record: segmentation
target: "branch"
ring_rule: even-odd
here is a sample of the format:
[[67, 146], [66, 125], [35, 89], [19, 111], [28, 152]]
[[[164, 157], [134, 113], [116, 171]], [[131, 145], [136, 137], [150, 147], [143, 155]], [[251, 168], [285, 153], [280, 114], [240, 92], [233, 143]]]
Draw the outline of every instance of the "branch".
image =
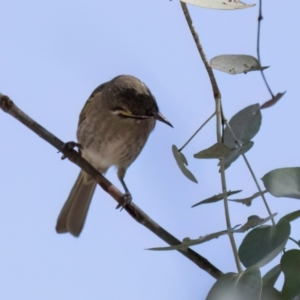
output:
[[[199, 53], [201, 58], [203, 62], [209, 77], [213, 91], [216, 107], [216, 120], [217, 142], [222, 144], [221, 126], [227, 121], [223, 113], [221, 101], [221, 94], [219, 89], [212, 69], [207, 59], [202, 46], [198, 35], [193, 25], [192, 19], [189, 13], [186, 3], [180, 2], [181, 6], [190, 30]], [[227, 228], [230, 232], [231, 228], [230, 219], [228, 204], [226, 183], [224, 163], [224, 160], [220, 160], [220, 164], [221, 166], [220, 171], [221, 177], [222, 189], [224, 197], [224, 206]], [[230, 241], [233, 251], [237, 267], [239, 273], [242, 271], [237, 250], [236, 244], [232, 232], [229, 236]]]
[[[261, 27], [261, 23], [263, 19], [262, 10], [262, 0], [259, 0], [259, 12], [258, 19], [257, 36], [257, 56], [259, 63], [260, 67], [261, 65], [260, 48], [260, 37]], [[268, 83], [264, 74], [264, 70], [262, 68], [261, 73], [262, 77], [269, 92], [272, 98], [274, 98], [274, 95]]]
[[[58, 150], [63, 153], [63, 156], [68, 158], [69, 160], [77, 165], [87, 173], [93, 177], [95, 181], [121, 205], [124, 205], [124, 195], [108, 180], [83, 158], [82, 158], [78, 152], [70, 148], [55, 136], [33, 120], [17, 107], [8, 97], [3, 95], [0, 92], [0, 108], [5, 112], [9, 114], [18, 120]], [[167, 243], [172, 246], [182, 243], [154, 221], [137, 206], [132, 202], [126, 205], [124, 208], [129, 214], [132, 217], [138, 222], [143, 225]], [[189, 248], [187, 251], [178, 251], [217, 280], [223, 273], [219, 270], [206, 259], [194, 251]]]
[[199, 37], [193, 25], [193, 23], [187, 7], [186, 3], [182, 2], [180, 2], [181, 6], [187, 22], [190, 30], [195, 42], [197, 48], [205, 67], [208, 74], [209, 78], [210, 79], [215, 99], [219, 99], [221, 98], [221, 94], [219, 89], [215, 78], [211, 67], [210, 66], [209, 62], [208, 62], [202, 46], [200, 42]]
[[217, 127], [216, 126], [217, 132], [217, 139], [220, 144], [222, 141], [220, 128], [221, 126], [221, 122], [223, 125], [225, 118], [223, 114], [221, 102], [221, 94], [219, 89], [212, 69], [210, 66], [209, 62], [208, 62], [205, 54], [198, 35], [193, 25], [193, 23], [187, 7], [186, 3], [180, 1], [181, 7], [192, 35], [198, 51], [203, 62], [209, 77], [213, 91], [214, 97], [216, 103], [216, 107]]

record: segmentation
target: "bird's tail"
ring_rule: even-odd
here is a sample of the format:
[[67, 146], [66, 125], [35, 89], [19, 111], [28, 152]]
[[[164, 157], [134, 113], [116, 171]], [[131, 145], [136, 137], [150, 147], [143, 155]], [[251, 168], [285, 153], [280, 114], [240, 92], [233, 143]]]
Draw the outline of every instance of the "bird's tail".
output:
[[92, 179], [83, 171], [81, 171], [70, 193], [68, 198], [63, 207], [59, 215], [57, 220], [56, 229], [57, 233], [63, 233], [68, 232], [77, 237], [79, 236], [83, 227], [91, 201], [93, 195], [96, 187], [96, 182]]

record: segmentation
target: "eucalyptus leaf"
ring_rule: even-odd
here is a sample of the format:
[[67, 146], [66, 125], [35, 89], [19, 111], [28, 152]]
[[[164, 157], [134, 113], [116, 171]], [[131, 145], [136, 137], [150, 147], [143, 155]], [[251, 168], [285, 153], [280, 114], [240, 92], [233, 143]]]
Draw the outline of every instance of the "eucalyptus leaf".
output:
[[286, 168], [276, 169], [271, 171], [263, 176], [262, 180], [266, 188], [273, 196], [278, 197], [284, 197], [291, 198], [300, 199], [300, 167], [292, 167], [290, 168]]
[[232, 149], [229, 154], [225, 157], [225, 162], [224, 166], [226, 170], [235, 160], [237, 160], [240, 155], [244, 154], [250, 150], [254, 144], [254, 142], [250, 141], [244, 144], [240, 147]]
[[283, 287], [282, 291], [283, 299], [292, 299], [298, 295], [300, 294], [300, 250], [293, 249], [286, 252], [284, 254], [281, 260], [281, 268], [285, 276], [284, 284]]
[[179, 154], [180, 156], [180, 160], [186, 165], [188, 165], [188, 162], [185, 156], [182, 152], [178, 152], [181, 154]]
[[195, 154], [194, 155], [195, 158], [208, 159], [218, 159], [223, 158], [228, 155], [230, 151], [231, 151], [229, 147], [222, 143], [217, 143], [212, 146]]
[[300, 217], [300, 210], [296, 210], [298, 211], [295, 211], [284, 216], [284, 218], [288, 220], [290, 222], [295, 220]]
[[252, 200], [253, 200], [258, 197], [267, 192], [268, 191], [264, 191], [262, 192], [257, 192], [255, 193], [251, 196], [246, 198], [240, 199], [228, 199], [229, 201], [245, 204], [246, 206], [250, 206], [252, 202]]
[[206, 235], [197, 239], [191, 239], [187, 237], [183, 239], [182, 243], [178, 244], [178, 245], [163, 247], [157, 247], [149, 248], [148, 250], [160, 251], [173, 250], [181, 250], [186, 251], [188, 247], [200, 244], [208, 241], [212, 239], [217, 238], [223, 235], [228, 234], [228, 230], [225, 230], [221, 231]]
[[207, 300], [260, 300], [262, 286], [262, 282], [259, 269], [254, 267], [245, 270], [245, 271], [239, 274], [233, 273], [228, 273], [221, 276], [213, 286], [208, 295], [206, 299]]
[[269, 286], [263, 286], [262, 290], [261, 299], [259, 300], [283, 300], [281, 293], [273, 287]]
[[[225, 194], [221, 193], [217, 195], [215, 195], [213, 196], [201, 201], [197, 203], [192, 206], [193, 207], [203, 204], [212, 203], [217, 202], [224, 199], [224, 195]], [[227, 193], [227, 197], [234, 194], [241, 192], [243, 190], [238, 190], [236, 191], [228, 191]]]
[[252, 71], [261, 71], [269, 67], [261, 67], [258, 60], [254, 57], [249, 55], [220, 55], [211, 59], [210, 64], [211, 67], [217, 70], [228, 73], [233, 75], [235, 74], [246, 73]]
[[172, 151], [174, 156], [177, 163], [177, 164], [182, 172], [187, 178], [196, 183], [198, 183], [197, 180], [193, 174], [184, 166], [188, 164], [186, 159], [183, 153], [179, 152], [177, 147], [174, 144], [172, 147]]
[[281, 272], [281, 266], [278, 264], [266, 273], [263, 277], [263, 286], [274, 286]]
[[180, 0], [185, 3], [205, 8], [214, 9], [225, 10], [229, 10], [242, 9], [249, 8], [255, 6], [255, 4], [246, 4], [238, 0]]
[[261, 226], [252, 230], [247, 234], [239, 248], [239, 254], [241, 261], [244, 265], [246, 267], [254, 266], [261, 267], [265, 265], [277, 256], [284, 248], [289, 237], [290, 233], [290, 224], [284, 217], [274, 226]]
[[234, 138], [232, 134], [228, 127], [225, 128], [224, 135], [224, 142], [231, 150], [237, 146], [236, 139], [239, 144], [244, 144], [248, 142], [256, 135], [259, 130], [261, 125], [262, 117], [260, 110], [260, 104], [255, 104], [247, 107], [243, 109], [234, 115], [229, 122], [230, 127], [235, 136]]
[[286, 92], [286, 91], [282, 93], [279, 93], [274, 97], [270, 100], [266, 102], [262, 105], [261, 105], [260, 109], [263, 109], [268, 108], [274, 105], [283, 97]]
[[255, 215], [251, 215], [253, 216], [249, 216], [248, 219], [247, 223], [246, 224], [245, 223], [246, 227], [251, 228], [255, 227], [261, 224], [262, 220], [259, 216]]
[[277, 215], [277, 213], [276, 213], [263, 219], [258, 216], [254, 215], [248, 217], [248, 221], [243, 225], [242, 225], [240, 229], [237, 229], [233, 231], [235, 232], [244, 232], [250, 229], [259, 225], [261, 225], [269, 221]]

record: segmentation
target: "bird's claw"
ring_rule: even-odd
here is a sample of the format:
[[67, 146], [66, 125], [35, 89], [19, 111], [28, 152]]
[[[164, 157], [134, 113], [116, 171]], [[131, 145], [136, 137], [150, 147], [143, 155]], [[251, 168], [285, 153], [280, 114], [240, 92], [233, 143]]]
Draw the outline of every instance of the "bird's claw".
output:
[[[76, 147], [78, 148], [78, 152], [80, 153], [80, 149], [82, 149], [82, 146], [78, 143], [71, 141], [66, 143], [65, 143], [63, 147], [63, 151], [64, 151], [68, 151], [75, 148]], [[66, 158], [67, 157], [63, 154], [61, 158], [62, 160]], [[58, 153], [61, 152], [62, 152], [62, 151], [58, 151]]]
[[130, 193], [129, 192], [125, 192], [127, 193], [124, 193], [123, 198], [123, 204], [118, 204], [116, 208], [117, 209], [119, 209], [121, 206], [121, 210], [119, 211], [122, 211], [124, 207], [125, 207], [132, 202], [132, 197]]

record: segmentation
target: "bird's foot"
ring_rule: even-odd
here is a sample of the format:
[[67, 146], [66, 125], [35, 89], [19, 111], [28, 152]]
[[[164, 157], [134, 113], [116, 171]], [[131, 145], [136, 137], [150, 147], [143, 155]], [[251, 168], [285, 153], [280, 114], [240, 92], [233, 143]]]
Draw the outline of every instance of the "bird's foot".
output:
[[124, 193], [123, 198], [123, 204], [118, 204], [116, 208], [117, 209], [119, 209], [121, 206], [121, 210], [119, 211], [122, 211], [124, 207], [125, 207], [132, 202], [132, 197], [130, 193], [129, 192], [125, 192], [127, 193]]
[[[80, 149], [82, 149], [82, 146], [78, 143], [71, 141], [66, 143], [65, 143], [63, 147], [63, 151], [64, 151], [68, 151], [75, 148], [76, 147], [78, 148], [78, 152], [80, 153]], [[61, 158], [62, 160], [66, 158], [66, 157], [63, 153], [63, 156]], [[62, 151], [58, 151], [58, 153], [61, 152], [62, 152]]]

